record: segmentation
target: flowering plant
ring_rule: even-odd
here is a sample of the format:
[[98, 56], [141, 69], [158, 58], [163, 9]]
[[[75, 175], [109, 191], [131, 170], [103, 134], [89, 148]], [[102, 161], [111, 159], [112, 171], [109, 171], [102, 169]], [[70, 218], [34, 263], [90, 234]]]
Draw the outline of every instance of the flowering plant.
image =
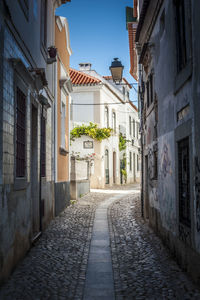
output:
[[97, 124], [90, 122], [88, 126], [84, 125], [75, 127], [71, 130], [70, 135], [71, 142], [72, 141], [74, 141], [76, 137], [77, 138], [82, 137], [80, 136], [85, 135], [90, 136], [90, 137], [99, 141], [101, 141], [110, 137], [112, 130], [112, 128], [98, 128]]

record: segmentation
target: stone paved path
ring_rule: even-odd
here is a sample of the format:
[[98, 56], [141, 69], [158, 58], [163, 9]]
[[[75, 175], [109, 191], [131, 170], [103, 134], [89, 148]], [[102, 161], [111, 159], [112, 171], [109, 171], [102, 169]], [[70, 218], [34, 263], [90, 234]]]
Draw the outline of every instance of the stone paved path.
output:
[[177, 299], [179, 300], [200, 299], [200, 292], [187, 276], [178, 266], [171, 257], [169, 253], [163, 245], [161, 241], [141, 218], [140, 207], [140, 201], [138, 195], [128, 195], [122, 199], [114, 202], [109, 209], [108, 216], [111, 239], [112, 256], [116, 296], [116, 300], [124, 299], [129, 300], [135, 299], [140, 300], [154, 300]]
[[115, 300], [115, 297], [112, 264], [110, 246], [110, 241], [108, 225], [107, 216], [107, 210], [108, 206], [116, 200], [122, 197], [121, 194], [107, 199], [99, 205], [96, 211], [95, 216], [92, 236], [89, 255], [86, 277], [85, 289], [84, 294], [84, 300]]
[[[6, 284], [0, 290], [0, 300], [64, 300], [72, 299], [87, 300], [104, 299], [101, 294], [97, 299], [98, 294], [91, 294], [91, 283], [96, 284], [100, 270], [97, 266], [91, 268], [91, 262], [98, 263], [96, 246], [108, 248], [109, 243], [108, 228], [110, 235], [112, 258], [107, 250], [105, 260], [108, 264], [110, 274], [112, 260], [113, 275], [116, 300], [140, 300], [191, 299], [200, 299], [200, 293], [190, 280], [171, 258], [159, 239], [142, 220], [140, 215], [139, 186], [135, 187], [135, 191], [129, 191], [130, 187], [125, 186], [123, 191], [119, 188], [99, 191], [95, 191], [83, 197], [76, 203], [67, 208], [61, 215], [53, 220], [48, 228], [43, 234], [41, 238], [29, 252], [24, 260], [19, 264]], [[111, 288], [111, 296], [108, 300], [114, 299], [112, 275], [109, 284]], [[95, 288], [99, 290], [106, 287], [98, 282]], [[95, 279], [92, 283], [89, 277], [95, 274]], [[104, 272], [107, 268], [106, 264], [101, 264]], [[103, 256], [99, 256], [100, 260], [104, 261]], [[100, 233], [101, 225], [104, 233]], [[103, 218], [104, 225], [100, 224]], [[109, 202], [114, 202], [108, 207]], [[106, 211], [109, 212], [106, 218]], [[108, 227], [105, 225], [108, 220]], [[86, 272], [88, 262], [88, 272]]]
[[99, 203], [105, 200], [109, 195], [101, 193], [90, 193], [82, 198], [76, 203], [70, 206], [58, 217], [53, 220], [48, 228], [43, 234], [36, 244], [29, 252], [23, 261], [19, 264], [9, 280], [0, 290], [0, 300], [53, 300], [82, 299], [85, 281], [85, 276], [91, 236], [95, 211]]

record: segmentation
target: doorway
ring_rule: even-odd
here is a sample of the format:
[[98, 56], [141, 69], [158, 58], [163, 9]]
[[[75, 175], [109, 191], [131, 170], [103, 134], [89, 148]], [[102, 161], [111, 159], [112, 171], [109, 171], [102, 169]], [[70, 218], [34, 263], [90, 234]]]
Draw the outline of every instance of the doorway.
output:
[[38, 111], [36, 107], [32, 104], [31, 117], [31, 189], [32, 209], [32, 239], [34, 240], [37, 235], [38, 235], [39, 231], [40, 210], [39, 207], [39, 186], [38, 165]]

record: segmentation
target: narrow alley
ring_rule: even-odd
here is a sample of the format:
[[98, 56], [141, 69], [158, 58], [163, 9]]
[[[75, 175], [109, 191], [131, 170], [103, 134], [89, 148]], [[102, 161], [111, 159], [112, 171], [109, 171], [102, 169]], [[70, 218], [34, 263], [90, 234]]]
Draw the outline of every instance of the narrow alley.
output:
[[[200, 293], [187, 276], [177, 265], [159, 239], [141, 217], [140, 209], [139, 185], [123, 186], [123, 191], [119, 187], [114, 190], [95, 190], [80, 198], [65, 209], [63, 213], [52, 221], [47, 229], [16, 268], [8, 281], [0, 291], [0, 299], [5, 300], [68, 299], [83, 299], [87, 300], [104, 299], [110, 300], [117, 299], [200, 299]], [[94, 285], [91, 276], [95, 276]], [[99, 266], [96, 270], [94, 265]], [[109, 235], [105, 236], [107, 231]]]

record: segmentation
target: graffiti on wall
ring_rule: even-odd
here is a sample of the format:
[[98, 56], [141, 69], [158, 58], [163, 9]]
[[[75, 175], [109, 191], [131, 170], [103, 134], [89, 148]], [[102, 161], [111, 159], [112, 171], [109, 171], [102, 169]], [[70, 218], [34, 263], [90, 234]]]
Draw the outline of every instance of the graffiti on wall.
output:
[[195, 157], [195, 186], [196, 202], [196, 224], [197, 232], [200, 232], [200, 163], [198, 157]]
[[169, 146], [165, 143], [164, 143], [161, 154], [161, 176], [164, 180], [169, 173], [171, 175], [172, 174], [171, 163], [171, 158], [169, 152]]
[[159, 143], [158, 148], [160, 149], [159, 154], [159, 180], [158, 195], [161, 217], [163, 225], [165, 228], [175, 234], [177, 228], [176, 223], [176, 195], [175, 188], [174, 155], [175, 155], [174, 150], [174, 138], [173, 133], [169, 133], [159, 138]]

